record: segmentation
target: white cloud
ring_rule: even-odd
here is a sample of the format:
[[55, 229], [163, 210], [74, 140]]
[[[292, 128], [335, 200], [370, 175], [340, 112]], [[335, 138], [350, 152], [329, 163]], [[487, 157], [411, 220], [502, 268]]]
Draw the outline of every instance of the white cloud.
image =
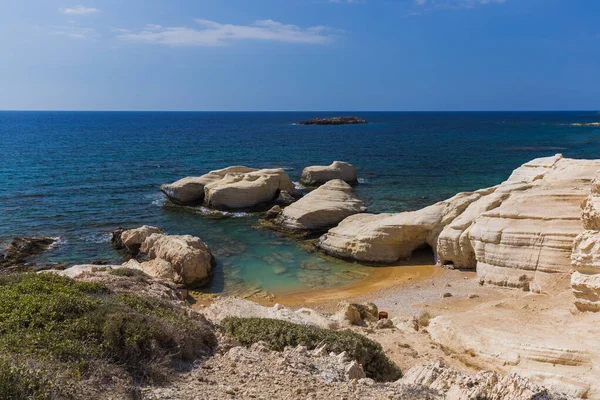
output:
[[316, 26], [305, 28], [301, 28], [297, 26], [284, 24], [271, 20], [257, 21], [250, 25], [244, 25], [222, 24], [207, 20], [195, 19], [200, 28], [178, 27], [164, 27], [160, 25], [149, 24], [140, 32], [124, 32], [117, 37], [125, 41], [176, 46], [214, 46], [225, 45], [235, 41], [247, 40], [274, 41], [291, 43], [326, 44], [334, 41], [336, 29], [324, 26]]
[[99, 9], [90, 7], [86, 7], [81, 5], [76, 5], [76, 6], [68, 8], [61, 9], [61, 12], [68, 15], [87, 15], [97, 13], [100, 11]]

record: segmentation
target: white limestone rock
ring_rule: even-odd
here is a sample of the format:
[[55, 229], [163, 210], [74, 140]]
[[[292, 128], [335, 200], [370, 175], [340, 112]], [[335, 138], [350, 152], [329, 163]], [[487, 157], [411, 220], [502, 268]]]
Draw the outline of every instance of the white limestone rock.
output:
[[232, 166], [227, 168], [213, 171], [199, 177], [187, 177], [170, 184], [162, 184], [161, 190], [171, 201], [177, 204], [197, 204], [203, 202], [205, 194], [204, 187], [211, 183], [222, 179], [228, 174], [244, 174], [250, 172], [257, 171], [257, 169], [241, 166]]
[[339, 179], [335, 179], [330, 181], [311, 192], [296, 202], [285, 208], [275, 221], [276, 224], [285, 229], [295, 231], [315, 231], [327, 229], [336, 225], [345, 218], [352, 215], [366, 211], [364, 203], [354, 194], [351, 186]]
[[156, 234], [151, 235], [145, 240], [140, 249], [140, 253], [150, 261], [141, 263], [141, 268], [151, 276], [170, 279], [179, 284], [192, 285], [206, 282], [210, 277], [214, 263], [214, 259], [207, 245], [202, 242], [199, 238], [188, 235], [179, 236]]
[[357, 175], [356, 168], [352, 165], [348, 163], [339, 161], [334, 161], [330, 166], [311, 166], [304, 168], [300, 182], [303, 186], [317, 186], [334, 179], [340, 179], [351, 185], [357, 184]]
[[137, 254], [143, 242], [151, 235], [155, 233], [161, 233], [160, 228], [151, 226], [141, 226], [143, 227], [127, 230], [122, 232], [120, 237], [122, 245], [132, 254]]

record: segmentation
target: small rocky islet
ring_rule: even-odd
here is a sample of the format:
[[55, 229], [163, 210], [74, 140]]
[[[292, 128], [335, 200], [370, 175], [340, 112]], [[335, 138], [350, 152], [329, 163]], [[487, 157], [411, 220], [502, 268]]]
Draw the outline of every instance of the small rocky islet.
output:
[[[583, 335], [582, 324], [592, 330], [600, 308], [600, 179], [600, 160], [573, 160], [560, 155], [532, 160], [519, 168], [501, 185], [461, 194], [419, 210], [401, 213], [370, 214], [351, 186], [357, 183], [356, 167], [338, 160], [329, 166], [305, 167], [300, 183], [314, 189], [303, 194], [282, 169], [256, 169], [237, 165], [196, 177], [187, 177], [160, 188], [177, 205], [199, 204], [219, 210], [268, 211], [265, 227], [290, 232], [321, 233], [315, 247], [332, 256], [368, 263], [394, 264], [425, 245], [431, 248], [439, 265], [475, 271], [481, 285], [545, 294], [538, 299], [564, 307], [566, 301], [574, 305], [580, 315], [549, 314], [549, 318], [564, 318], [564, 333], [546, 330], [540, 340], [535, 318], [523, 322], [531, 327], [514, 335], [509, 328], [493, 329], [475, 308], [458, 316], [416, 317], [409, 318], [377, 313], [377, 306], [343, 303], [333, 315], [309, 309], [294, 310], [280, 306], [267, 307], [245, 300], [224, 296], [207, 307], [189, 307], [193, 290], [210, 279], [216, 259], [200, 238], [184, 235], [167, 235], [157, 227], [145, 226], [114, 231], [112, 244], [123, 252], [125, 262], [120, 265], [82, 265], [63, 270], [42, 271], [48, 276], [61, 275], [78, 281], [100, 283], [116, 293], [133, 291], [166, 302], [185, 315], [203, 315], [202, 329], [214, 330], [219, 345], [198, 369], [173, 379], [171, 384], [156, 387], [147, 384], [142, 390], [147, 398], [164, 399], [195, 393], [198, 398], [264, 397], [279, 398], [283, 392], [295, 396], [314, 394], [323, 398], [335, 393], [372, 398], [444, 398], [471, 399], [474, 395], [498, 399], [551, 399], [596, 398], [600, 393], [598, 366], [593, 362], [600, 354]], [[512, 374], [505, 376], [496, 372], [464, 373], [435, 360], [406, 370], [403, 379], [397, 375], [387, 383], [375, 383], [372, 367], [338, 346], [323, 352], [316, 343], [290, 341], [279, 348], [268, 340], [270, 330], [314, 330], [315, 337], [348, 329], [378, 341], [390, 337], [398, 347], [415, 332], [425, 332], [431, 347], [442, 346], [448, 354], [465, 354], [491, 370]], [[16, 242], [2, 258], [2, 268], [25, 263], [28, 256], [43, 251], [52, 244], [43, 239]], [[503, 312], [501, 320], [520, 312], [504, 303], [489, 302], [470, 292], [468, 299], [490, 309], [488, 314]], [[460, 301], [449, 283], [438, 292], [439, 302]], [[273, 392], [271, 364], [283, 367], [277, 391]], [[231, 328], [236, 324], [246, 327], [241, 337]], [[248, 330], [257, 329], [255, 336], [267, 340], [247, 339]], [[278, 325], [271, 319], [296, 325]], [[19, 255], [19, 248], [34, 249]], [[253, 367], [240, 366], [251, 359]], [[254, 322], [242, 321], [247, 317], [258, 318]], [[220, 325], [230, 334], [214, 329]], [[563, 339], [565, 334], [573, 339], [567, 343]], [[246, 385], [250, 376], [254, 384]], [[386, 365], [392, 361], [380, 359]]]
[[296, 123], [299, 125], [348, 125], [365, 124], [369, 123], [365, 120], [355, 116], [338, 116], [340, 117], [317, 118], [299, 122]]

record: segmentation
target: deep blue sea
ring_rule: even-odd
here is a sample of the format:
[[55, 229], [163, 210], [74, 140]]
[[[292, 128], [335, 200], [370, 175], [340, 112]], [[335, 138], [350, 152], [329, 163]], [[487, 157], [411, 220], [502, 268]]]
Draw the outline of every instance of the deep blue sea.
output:
[[[172, 234], [193, 234], [207, 242], [217, 257], [218, 265], [210, 291], [235, 291], [242, 287], [260, 287], [266, 290], [280, 290], [338, 286], [359, 279], [368, 267], [351, 264], [308, 252], [301, 244], [278, 234], [253, 228], [259, 215], [235, 214], [217, 218], [198, 208], [177, 207], [168, 203], [159, 190], [160, 184], [232, 165], [284, 168], [296, 182], [304, 166], [329, 164], [336, 159], [349, 162], [358, 167], [360, 183], [355, 190], [373, 212], [397, 212], [420, 208], [460, 192], [494, 185], [506, 179], [514, 168], [531, 159], [561, 153], [568, 157], [600, 158], [600, 127], [571, 126], [572, 123], [600, 122], [597, 112], [393, 113], [359, 112], [341, 113], [120, 112], [0, 112], [0, 246], [9, 242], [12, 237], [47, 235], [61, 238], [58, 245], [37, 261], [80, 263], [96, 259], [119, 261], [119, 255], [110, 248], [109, 232], [117, 226], [136, 227], [144, 224], [155, 225]], [[295, 122], [311, 118], [348, 114], [367, 119], [370, 124], [355, 126], [299, 126]], [[304, 269], [307, 263], [319, 263], [324, 270]]]

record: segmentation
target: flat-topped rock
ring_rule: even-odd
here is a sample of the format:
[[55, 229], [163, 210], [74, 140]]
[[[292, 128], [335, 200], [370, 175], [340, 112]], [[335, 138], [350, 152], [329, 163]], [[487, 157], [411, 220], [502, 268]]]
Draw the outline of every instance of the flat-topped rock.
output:
[[298, 122], [298, 124], [303, 125], [334, 125], [357, 124], [367, 124], [366, 120], [359, 118], [355, 116], [342, 116], [340, 117], [318, 118], [311, 119], [306, 121]]
[[516, 170], [507, 181], [498, 186], [469, 193], [461, 193], [449, 199], [417, 211], [395, 214], [361, 214], [348, 217], [322, 237], [317, 244], [324, 251], [335, 256], [369, 262], [391, 263], [410, 256], [416, 248], [427, 245], [433, 249], [436, 259], [442, 264], [450, 263], [463, 268], [476, 268], [481, 282], [540, 291], [567, 288], [571, 270], [570, 260], [573, 241], [584, 229], [581, 219], [580, 203], [590, 194], [592, 181], [600, 167], [600, 160], [583, 160], [565, 159], [560, 155], [530, 161]]
[[284, 169], [264, 169], [260, 170], [241, 166], [235, 166], [220, 170], [214, 171], [200, 177], [187, 177], [171, 184], [162, 185], [161, 189], [171, 201], [177, 204], [203, 204], [209, 207], [222, 210], [249, 209], [273, 203], [278, 199], [280, 193], [284, 191], [293, 196], [298, 197], [299, 193]]
[[351, 185], [357, 184], [357, 172], [354, 166], [346, 162], [334, 161], [330, 166], [311, 166], [304, 168], [301, 178], [300, 183], [305, 186], [317, 186], [334, 179], [340, 179]]
[[275, 220], [275, 224], [285, 229], [294, 231], [298, 230], [305, 231], [314, 231], [325, 230], [336, 225], [345, 218], [351, 215], [366, 211], [364, 203], [354, 194], [351, 186], [341, 180], [337, 179], [330, 181], [306, 195], [301, 199], [287, 207], [283, 210]]

